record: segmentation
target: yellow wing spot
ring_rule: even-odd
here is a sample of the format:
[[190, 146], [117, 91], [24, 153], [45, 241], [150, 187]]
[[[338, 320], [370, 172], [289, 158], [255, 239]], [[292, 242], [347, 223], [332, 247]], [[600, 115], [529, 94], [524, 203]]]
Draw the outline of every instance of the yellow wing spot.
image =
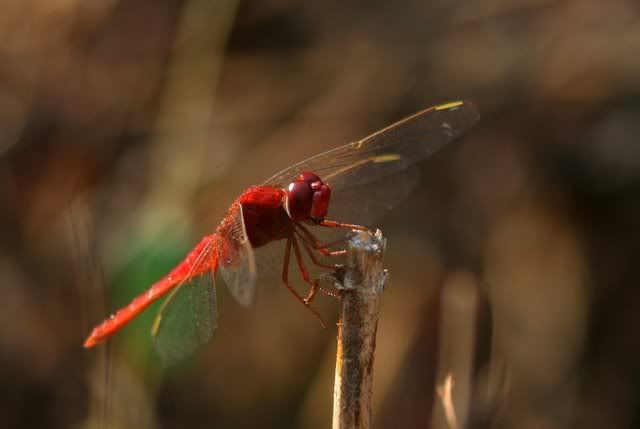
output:
[[323, 180], [328, 181], [337, 176], [343, 174], [369, 163], [381, 163], [397, 161], [401, 159], [401, 156], [397, 154], [384, 154], [381, 155], [370, 157], [359, 161], [351, 165], [338, 170], [327, 176], [323, 177]]
[[159, 331], [162, 318], [162, 316], [163, 315], [159, 314], [155, 317], [152, 327], [151, 332], [151, 336], [153, 337], [157, 336], [158, 332]]
[[370, 160], [374, 163], [381, 163], [397, 161], [401, 159], [401, 156], [397, 154], [385, 154], [383, 155], [375, 156]]
[[456, 102], [452, 102], [436, 106], [435, 109], [436, 111], [452, 109], [452, 108], [457, 107], [465, 103], [462, 101], [454, 101]]

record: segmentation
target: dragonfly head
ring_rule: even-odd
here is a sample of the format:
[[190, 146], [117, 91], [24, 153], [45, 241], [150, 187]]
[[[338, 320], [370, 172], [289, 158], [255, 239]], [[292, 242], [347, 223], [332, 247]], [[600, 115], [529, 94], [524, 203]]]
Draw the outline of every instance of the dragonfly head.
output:
[[320, 179], [317, 175], [307, 172], [302, 172], [294, 181], [289, 184], [285, 190], [285, 209], [290, 218], [295, 221], [312, 220], [323, 220], [327, 215], [331, 191], [329, 186]]

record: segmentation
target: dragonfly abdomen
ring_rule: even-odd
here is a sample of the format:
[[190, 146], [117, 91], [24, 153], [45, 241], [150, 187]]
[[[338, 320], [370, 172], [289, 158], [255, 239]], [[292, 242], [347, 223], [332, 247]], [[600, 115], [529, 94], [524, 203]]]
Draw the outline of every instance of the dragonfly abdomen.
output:
[[201, 241], [187, 256], [183, 261], [164, 277], [154, 284], [146, 291], [132, 300], [129, 304], [105, 320], [93, 330], [84, 343], [84, 348], [89, 348], [103, 341], [115, 333], [154, 302], [174, 288], [193, 277], [209, 272], [215, 273], [218, 266], [218, 258], [216, 250], [217, 242], [217, 235], [213, 234], [204, 237]]

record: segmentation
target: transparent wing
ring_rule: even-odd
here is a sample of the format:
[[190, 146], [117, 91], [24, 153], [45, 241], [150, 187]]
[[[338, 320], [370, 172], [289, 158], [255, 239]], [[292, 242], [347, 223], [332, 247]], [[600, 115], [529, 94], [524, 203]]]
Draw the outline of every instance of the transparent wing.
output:
[[257, 269], [254, 251], [248, 239], [244, 222], [242, 207], [239, 203], [234, 203], [228, 211], [218, 232], [219, 236], [218, 245], [218, 260], [220, 273], [232, 294], [241, 305], [248, 306], [255, 302]]
[[257, 271], [260, 279], [268, 277], [281, 277], [284, 265], [284, 259], [286, 243], [286, 240], [276, 240], [266, 244], [258, 248], [254, 249]]
[[192, 278], [174, 289], [169, 297], [165, 300], [156, 317], [152, 330], [152, 335], [157, 353], [166, 364], [171, 364], [191, 354], [202, 345], [210, 341], [217, 326], [217, 311], [216, 294], [214, 282], [214, 273], [206, 273]]
[[[330, 206], [330, 218], [346, 222], [353, 222], [364, 225], [369, 226], [381, 216], [396, 206], [410, 194], [419, 182], [421, 171], [411, 166], [405, 170], [385, 175], [382, 179], [365, 184], [355, 185], [343, 188], [332, 194]], [[329, 237], [323, 240], [328, 241], [335, 240], [329, 231]]]
[[430, 156], [460, 136], [478, 122], [479, 116], [477, 109], [469, 102], [457, 101], [428, 108], [404, 119], [363, 139], [329, 151], [292, 166], [266, 181], [265, 185], [284, 187], [302, 171], [307, 171], [315, 173], [331, 186], [333, 196], [342, 192], [346, 189], [373, 183], [391, 175], [407, 169], [412, 165]]

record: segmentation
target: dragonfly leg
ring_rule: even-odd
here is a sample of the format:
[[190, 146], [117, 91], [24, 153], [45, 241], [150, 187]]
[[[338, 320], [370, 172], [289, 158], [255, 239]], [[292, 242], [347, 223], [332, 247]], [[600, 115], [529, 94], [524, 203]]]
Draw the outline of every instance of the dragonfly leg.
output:
[[305, 241], [315, 249], [325, 256], [341, 256], [346, 254], [346, 249], [342, 249], [333, 251], [329, 250], [329, 248], [337, 244], [344, 243], [349, 237], [347, 236], [333, 242], [327, 243], [322, 243], [306, 228], [302, 225], [299, 224], [295, 224], [299, 229], [302, 233], [296, 230], [296, 233]]
[[[292, 235], [292, 242], [298, 264], [299, 270], [305, 282], [307, 282], [311, 287], [309, 294], [304, 300], [307, 305], [310, 305], [317, 293], [319, 291], [329, 296], [340, 299], [341, 295], [324, 288], [319, 285], [319, 278], [312, 281], [304, 265], [304, 261], [296, 238]], [[309, 255], [314, 261], [315, 257], [307, 246], [307, 245], [303, 240], [303, 244]]]
[[304, 300], [306, 305], [310, 305], [314, 298], [317, 293], [319, 287], [318, 280], [312, 281], [308, 272], [305, 267], [301, 252], [297, 240], [293, 234], [291, 240], [295, 254], [300, 274], [305, 282], [309, 284], [311, 288], [308, 295]]
[[[293, 244], [301, 274], [306, 282], [311, 285], [311, 290], [305, 301], [310, 304], [319, 290], [322, 293], [337, 299], [341, 299], [341, 294], [330, 290], [319, 285], [319, 278], [311, 282], [309, 275], [304, 265], [304, 263], [297, 241], [294, 236]], [[313, 262], [316, 265], [323, 268], [334, 269], [334, 270], [342, 266], [339, 264], [323, 264], [319, 261], [308, 243], [303, 238], [301, 242], [307, 254]]]
[[324, 219], [317, 224], [317, 225], [332, 228], [342, 228], [355, 230], [362, 231], [367, 231], [371, 232], [370, 229], [364, 226], [353, 224], [344, 223], [336, 221]]
[[[296, 251], [296, 257], [298, 257], [299, 249], [295, 241], [295, 237], [292, 235], [287, 238], [282, 276], [282, 280], [285, 286], [294, 296], [301, 303], [313, 314], [314, 314], [324, 328], [326, 328], [326, 325], [319, 313], [313, 308], [309, 304], [306, 299], [299, 295], [297, 291], [289, 284], [288, 275], [292, 244], [292, 242]], [[307, 272], [305, 281], [309, 277]], [[297, 264], [300, 264], [299, 259]]]
[[[320, 251], [320, 249], [313, 247], [313, 243], [309, 241], [309, 239], [297, 231], [294, 232], [301, 240], [302, 245], [314, 264], [322, 268], [335, 269], [341, 267], [341, 264], [326, 264], [319, 260], [312, 250]], [[335, 253], [330, 255], [324, 255], [327, 256], [339, 256], [345, 253]], [[344, 250], [334, 251], [337, 252], [344, 252]]]
[[334, 246], [345, 243], [352, 235], [347, 234], [346, 236], [342, 237], [331, 242], [325, 243], [320, 242], [314, 234], [306, 227], [298, 222], [294, 224], [306, 237], [309, 243], [316, 249], [328, 249]]

